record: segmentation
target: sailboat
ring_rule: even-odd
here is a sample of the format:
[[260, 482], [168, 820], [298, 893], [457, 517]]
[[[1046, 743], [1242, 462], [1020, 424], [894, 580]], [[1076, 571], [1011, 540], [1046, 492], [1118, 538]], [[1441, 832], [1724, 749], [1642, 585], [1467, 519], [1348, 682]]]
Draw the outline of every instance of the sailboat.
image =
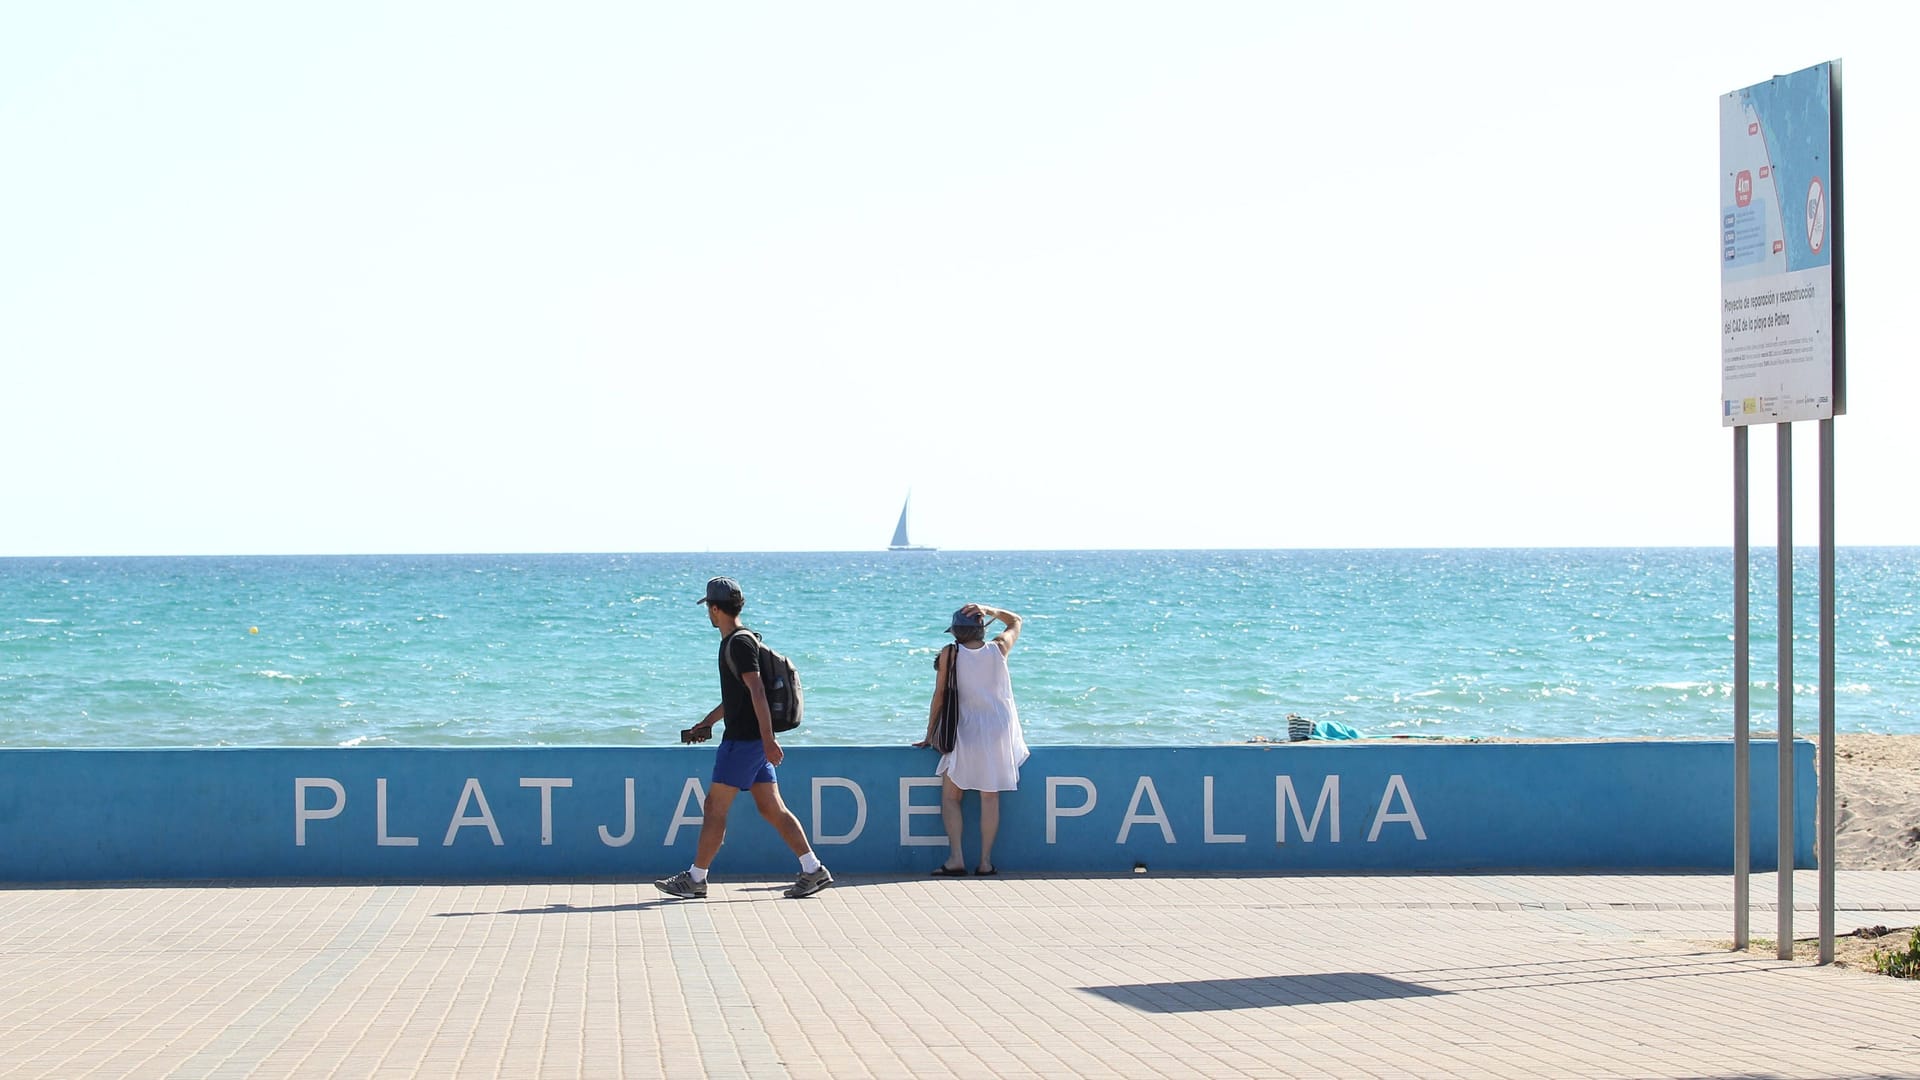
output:
[[900, 516], [892, 537], [888, 550], [898, 552], [930, 552], [937, 551], [936, 547], [911, 544], [908, 538], [908, 515], [911, 499], [910, 492], [903, 504]]

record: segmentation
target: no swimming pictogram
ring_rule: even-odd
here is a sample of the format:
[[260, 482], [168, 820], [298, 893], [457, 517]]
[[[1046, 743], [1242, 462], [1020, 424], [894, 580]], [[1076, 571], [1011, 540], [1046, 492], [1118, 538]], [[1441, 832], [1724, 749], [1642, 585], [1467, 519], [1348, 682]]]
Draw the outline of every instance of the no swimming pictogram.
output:
[[1819, 176], [1814, 176], [1810, 183], [1807, 196], [1806, 211], [1806, 225], [1809, 250], [1818, 255], [1824, 247], [1826, 223], [1826, 204], [1823, 181]]

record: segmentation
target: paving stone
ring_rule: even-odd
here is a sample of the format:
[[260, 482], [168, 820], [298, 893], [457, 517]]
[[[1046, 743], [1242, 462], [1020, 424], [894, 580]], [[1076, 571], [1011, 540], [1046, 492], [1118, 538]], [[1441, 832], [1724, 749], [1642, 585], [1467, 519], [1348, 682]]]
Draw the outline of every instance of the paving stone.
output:
[[[0, 1075], [83, 1077], [341, 1076], [744, 1076], [748, 1077], [1045, 1076], [1483, 1076], [1912, 1075], [1920, 1058], [1920, 984], [1713, 948], [1732, 937], [1732, 880], [1726, 875], [1016, 875], [985, 882], [847, 876], [804, 905], [779, 897], [782, 881], [719, 880], [707, 901], [662, 900], [647, 881], [468, 885], [260, 884], [0, 889]], [[1920, 923], [1920, 872], [1842, 872], [1837, 926]], [[1754, 875], [1749, 908], [1756, 936], [1774, 933], [1773, 876]], [[1809, 871], [1795, 878], [1795, 933], [1817, 932], [1817, 881]]]

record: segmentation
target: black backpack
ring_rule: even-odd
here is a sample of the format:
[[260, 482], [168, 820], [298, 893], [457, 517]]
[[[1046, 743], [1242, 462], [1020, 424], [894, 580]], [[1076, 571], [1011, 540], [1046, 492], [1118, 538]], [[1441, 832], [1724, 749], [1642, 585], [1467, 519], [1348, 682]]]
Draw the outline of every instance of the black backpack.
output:
[[[767, 647], [756, 632], [743, 627], [735, 633], [750, 634], [759, 645], [758, 668], [775, 733], [789, 731], [799, 726], [802, 718], [804, 700], [800, 677], [790, 661], [782, 655]], [[740, 673], [734, 669], [729, 647], [722, 650], [730, 669], [738, 677]], [[731, 646], [730, 636], [726, 644]]]

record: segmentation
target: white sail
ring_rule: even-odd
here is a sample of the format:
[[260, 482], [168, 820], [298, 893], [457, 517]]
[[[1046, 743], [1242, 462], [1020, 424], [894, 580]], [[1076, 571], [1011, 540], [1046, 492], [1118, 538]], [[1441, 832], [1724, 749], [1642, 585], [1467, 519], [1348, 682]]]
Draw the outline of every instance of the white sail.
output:
[[938, 549], [930, 546], [912, 544], [909, 539], [908, 528], [908, 515], [911, 499], [910, 492], [903, 504], [900, 516], [889, 545], [889, 551], [934, 551]]
[[890, 544], [894, 548], [903, 548], [909, 546], [908, 531], [908, 508], [910, 504], [910, 495], [908, 501], [904, 503], [895, 529]]

